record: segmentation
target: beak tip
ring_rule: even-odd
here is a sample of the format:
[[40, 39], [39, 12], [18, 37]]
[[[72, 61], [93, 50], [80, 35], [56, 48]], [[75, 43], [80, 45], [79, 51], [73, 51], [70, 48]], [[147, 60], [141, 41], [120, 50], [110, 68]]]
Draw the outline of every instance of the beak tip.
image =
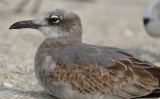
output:
[[14, 29], [18, 29], [19, 26], [18, 23], [16, 23], [12, 24], [9, 28], [9, 30]]
[[12, 25], [11, 27], [10, 25], [9, 30], [14, 29]]

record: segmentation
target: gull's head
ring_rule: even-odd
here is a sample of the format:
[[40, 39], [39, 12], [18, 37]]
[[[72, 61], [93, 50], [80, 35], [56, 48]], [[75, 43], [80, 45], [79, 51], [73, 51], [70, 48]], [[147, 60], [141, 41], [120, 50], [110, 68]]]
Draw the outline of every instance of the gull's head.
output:
[[160, 37], [160, 0], [151, 0], [147, 6], [144, 12], [143, 22], [146, 30], [148, 34], [154, 37]]
[[70, 37], [71, 35], [74, 39], [74, 37], [81, 37], [82, 33], [82, 28], [81, 21], [78, 15], [66, 9], [62, 9], [59, 8], [48, 11], [44, 12], [44, 13], [32, 20], [22, 21], [17, 22], [12, 25], [11, 25], [9, 29], [15, 29], [30, 28], [37, 29], [42, 32], [45, 36], [47, 38], [59, 37], [68, 36]]

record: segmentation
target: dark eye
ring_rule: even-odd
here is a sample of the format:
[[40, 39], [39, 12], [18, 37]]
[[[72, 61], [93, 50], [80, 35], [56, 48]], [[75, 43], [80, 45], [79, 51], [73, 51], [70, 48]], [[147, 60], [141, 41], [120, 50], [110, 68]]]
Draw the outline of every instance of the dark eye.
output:
[[52, 23], [59, 23], [60, 21], [59, 17], [55, 15], [52, 15], [49, 20], [51, 24]]

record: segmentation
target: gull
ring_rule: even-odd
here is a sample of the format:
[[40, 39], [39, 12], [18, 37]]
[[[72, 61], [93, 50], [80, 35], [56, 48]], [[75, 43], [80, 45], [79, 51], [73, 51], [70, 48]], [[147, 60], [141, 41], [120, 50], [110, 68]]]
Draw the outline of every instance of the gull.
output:
[[34, 65], [36, 76], [40, 84], [46, 91], [52, 95], [61, 99], [127, 99], [139, 97], [145, 97], [158, 96], [158, 90], [160, 87], [159, 81], [160, 77], [160, 67], [154, 65], [146, 61], [141, 60], [137, 58], [133, 55], [126, 51], [122, 49], [111, 47], [86, 44], [82, 42], [82, 26], [80, 18], [78, 15], [71, 11], [63, 8], [57, 8], [45, 12], [36, 18], [32, 20], [22, 21], [17, 22], [11, 25], [9, 29], [13, 29], [30, 28], [37, 29], [43, 33], [45, 37], [45, 39], [41, 44], [38, 49], [35, 56]]
[[160, 27], [159, 29], [160, 23], [160, 0], [151, 0], [147, 6], [144, 12], [144, 16], [143, 19], [145, 28], [148, 34], [154, 37], [160, 37]]

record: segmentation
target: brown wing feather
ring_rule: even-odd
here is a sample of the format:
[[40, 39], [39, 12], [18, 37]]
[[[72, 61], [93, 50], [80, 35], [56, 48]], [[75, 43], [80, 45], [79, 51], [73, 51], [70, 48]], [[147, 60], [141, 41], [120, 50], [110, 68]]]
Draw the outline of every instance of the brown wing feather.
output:
[[158, 79], [159, 78], [153, 77], [157, 75], [153, 72], [154, 68], [159, 68], [145, 61], [142, 61], [137, 59], [133, 57], [128, 58], [130, 59], [124, 60], [119, 60], [115, 58], [111, 58], [111, 63], [110, 65], [105, 67], [95, 66], [91, 64], [89, 65], [85, 65], [82, 63], [80, 58], [78, 58], [74, 66], [68, 66], [62, 61], [61, 60], [57, 61], [57, 66], [52, 72], [50, 76], [51, 79], [55, 82], [60, 82], [69, 83], [72, 87], [73, 90], [77, 90], [81, 93], [95, 93], [108, 94], [116, 96], [120, 98], [131, 98], [139, 96], [143, 96], [148, 94], [158, 87], [159, 81], [158, 83]]

